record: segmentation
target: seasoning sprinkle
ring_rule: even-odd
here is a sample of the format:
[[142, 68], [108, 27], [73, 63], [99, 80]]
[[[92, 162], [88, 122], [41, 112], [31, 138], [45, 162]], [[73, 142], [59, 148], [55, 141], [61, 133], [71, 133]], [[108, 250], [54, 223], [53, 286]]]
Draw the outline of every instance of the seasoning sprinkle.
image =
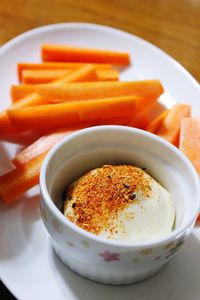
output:
[[99, 234], [103, 230], [108, 229], [110, 233], [115, 232], [116, 228], [111, 228], [111, 224], [118, 214], [124, 210], [136, 197], [136, 193], [139, 189], [142, 192], [144, 197], [149, 195], [151, 193], [150, 188], [150, 177], [143, 171], [139, 168], [127, 165], [107, 165], [91, 171], [79, 178], [77, 182], [69, 187], [65, 204], [67, 207], [69, 197], [72, 197], [72, 201], [76, 199], [74, 203], [72, 204], [73, 212], [67, 211], [66, 216], [67, 218], [82, 228], [95, 234]]
[[136, 194], [134, 193], [132, 193], [129, 197], [130, 200], [134, 200], [136, 198]]
[[128, 184], [124, 183], [123, 184], [125, 188], [129, 188], [130, 186]]

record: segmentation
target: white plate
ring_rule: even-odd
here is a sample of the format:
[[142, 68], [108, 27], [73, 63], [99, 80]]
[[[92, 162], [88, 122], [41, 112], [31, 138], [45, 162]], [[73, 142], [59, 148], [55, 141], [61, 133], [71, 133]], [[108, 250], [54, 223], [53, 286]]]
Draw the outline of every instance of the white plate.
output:
[[[47, 299], [52, 300], [73, 300], [78, 299], [85, 300], [94, 299], [99, 300], [118, 299], [139, 299], [170, 300], [187, 299], [198, 300], [200, 293], [199, 277], [200, 271], [200, 233], [197, 227], [181, 252], [167, 265], [163, 271], [151, 279], [139, 284], [121, 287], [106, 286], [92, 282], [75, 274], [62, 264], [52, 251], [48, 236], [40, 217], [38, 189], [34, 190], [26, 196], [24, 200], [10, 207], [6, 207], [0, 204], [0, 276], [3, 282], [18, 299], [23, 300]], [[124, 50], [131, 52], [132, 65], [122, 75], [122, 80], [159, 78], [170, 96], [178, 102], [191, 103], [194, 115], [200, 115], [200, 90], [199, 85], [186, 70], [166, 54], [151, 44], [137, 37], [115, 29], [91, 24], [69, 23], [42, 27], [28, 32], [14, 39], [1, 48], [0, 55], [0, 108], [8, 107], [10, 85], [17, 82], [16, 64], [21, 61], [28, 62], [40, 62], [40, 46], [43, 42], [69, 44], [91, 47]], [[0, 143], [0, 173], [5, 172], [9, 167], [9, 159], [17, 152], [17, 146], [7, 143]]]

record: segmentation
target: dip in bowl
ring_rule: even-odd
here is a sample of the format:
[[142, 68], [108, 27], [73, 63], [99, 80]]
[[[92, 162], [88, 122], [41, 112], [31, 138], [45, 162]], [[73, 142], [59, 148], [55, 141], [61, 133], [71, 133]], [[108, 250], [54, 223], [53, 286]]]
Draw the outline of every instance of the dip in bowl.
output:
[[[87, 278], [107, 284], [127, 284], [143, 280], [158, 272], [175, 254], [180, 248], [192, 230], [198, 213], [200, 200], [199, 193], [199, 178], [191, 163], [178, 149], [159, 137], [141, 130], [122, 126], [100, 126], [81, 130], [66, 137], [51, 150], [43, 162], [40, 178], [40, 186], [42, 199], [41, 204], [41, 212], [44, 223], [50, 235], [53, 248], [62, 261], [74, 271]], [[87, 172], [104, 165], [128, 165], [143, 169], [154, 179], [161, 184], [174, 199], [175, 211], [176, 216], [174, 226], [171, 231], [147, 240], [139, 240], [135, 241], [129, 240], [111, 239], [104, 236], [99, 236], [82, 228], [67, 218], [63, 213], [63, 193], [66, 198], [66, 187], [68, 187]], [[149, 215], [149, 224], [154, 221]]]

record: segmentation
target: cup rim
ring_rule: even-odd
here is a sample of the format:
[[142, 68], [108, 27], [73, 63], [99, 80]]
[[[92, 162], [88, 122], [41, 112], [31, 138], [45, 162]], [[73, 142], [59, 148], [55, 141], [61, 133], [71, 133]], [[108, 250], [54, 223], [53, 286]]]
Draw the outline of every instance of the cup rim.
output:
[[[96, 126], [79, 130], [65, 137], [52, 148], [46, 156], [42, 164], [39, 181], [40, 187], [40, 191], [43, 197], [44, 202], [48, 207], [55, 218], [59, 219], [63, 226], [66, 226], [76, 233], [86, 238], [105, 245], [110, 246], [116, 246], [120, 248], [127, 248], [138, 249], [146, 247], [153, 247], [158, 246], [162, 244], [170, 242], [179, 238], [182, 234], [185, 231], [194, 223], [198, 214], [200, 207], [200, 184], [199, 175], [190, 161], [180, 150], [170, 143], [163, 139], [153, 134], [143, 130], [129, 127], [125, 126], [113, 125], [103, 125], [101, 126]], [[50, 196], [47, 188], [46, 181], [46, 173], [49, 162], [56, 153], [58, 149], [71, 140], [83, 134], [92, 132], [101, 131], [103, 130], [116, 130], [133, 132], [144, 136], [164, 145], [165, 147], [170, 148], [171, 151], [176, 153], [184, 164], [185, 164], [193, 178], [194, 183], [196, 187], [195, 195], [196, 199], [196, 203], [194, 205], [193, 211], [187, 223], [183, 226], [180, 225], [178, 228], [172, 231], [168, 234], [160, 238], [155, 238], [151, 240], [145, 241], [133, 242], [135, 243], [116, 240], [108, 239], [98, 236], [83, 229], [72, 222], [65, 217], [62, 213], [56, 206]]]

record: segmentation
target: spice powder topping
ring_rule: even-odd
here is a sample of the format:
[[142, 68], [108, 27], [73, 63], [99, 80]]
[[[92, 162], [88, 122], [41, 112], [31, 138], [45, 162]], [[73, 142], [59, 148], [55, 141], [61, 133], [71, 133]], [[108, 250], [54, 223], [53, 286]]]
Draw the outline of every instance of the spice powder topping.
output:
[[[68, 219], [75, 223], [82, 228], [93, 233], [98, 235], [105, 228], [109, 229], [111, 233], [116, 230], [115, 226], [111, 226], [111, 220], [113, 219], [131, 203], [137, 200], [137, 192], [142, 193], [144, 197], [148, 197], [151, 192], [150, 181], [151, 183], [151, 177], [145, 173], [142, 169], [127, 165], [104, 165], [103, 167], [90, 171], [84, 175], [69, 187], [67, 194], [64, 210]], [[70, 207], [73, 209], [66, 209]]]

